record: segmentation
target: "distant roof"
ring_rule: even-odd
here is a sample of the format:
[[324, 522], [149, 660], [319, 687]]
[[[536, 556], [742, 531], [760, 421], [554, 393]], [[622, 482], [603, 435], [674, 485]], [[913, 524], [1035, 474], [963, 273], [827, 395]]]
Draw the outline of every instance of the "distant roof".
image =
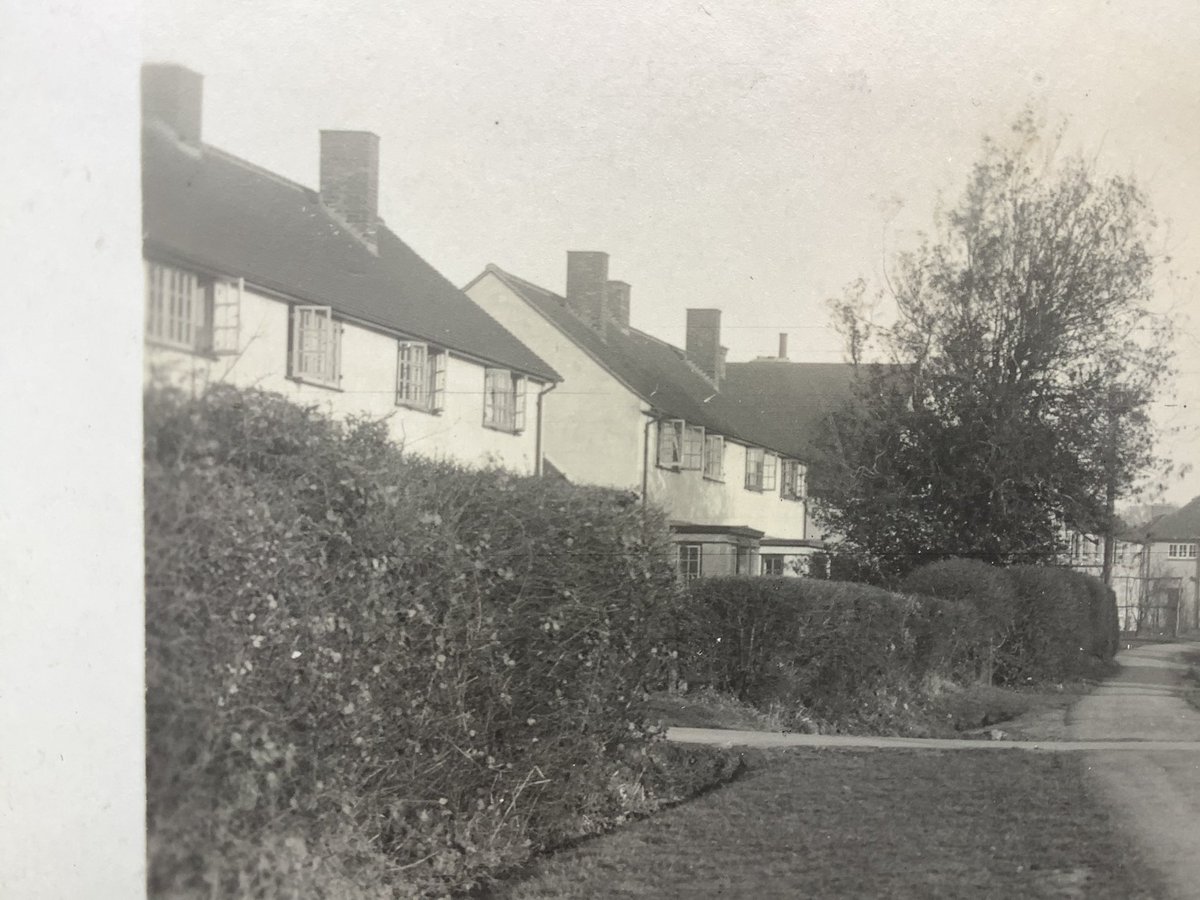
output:
[[718, 388], [687, 360], [683, 350], [634, 328], [610, 330], [603, 338], [570, 308], [563, 297], [490, 264], [486, 269], [541, 313], [613, 375], [660, 413], [702, 426], [724, 436], [803, 460], [812, 455], [811, 442], [828, 408], [848, 396], [853, 369], [848, 365], [808, 364], [771, 361], [726, 364], [726, 377]]
[[147, 255], [243, 278], [249, 283], [301, 301], [330, 306], [342, 315], [545, 380], [562, 380], [557, 373], [381, 223], [377, 236], [378, 255], [374, 254], [323, 207], [316, 192], [217, 149], [186, 145], [152, 125], [143, 128], [143, 227]]
[[1172, 541], [1200, 541], [1200, 496], [1197, 496], [1178, 510], [1164, 515], [1131, 531], [1127, 539], [1155, 542]]
[[814, 456], [813, 443], [829, 414], [852, 396], [856, 368], [849, 364], [792, 362], [784, 360], [756, 360], [751, 362], [727, 364], [724, 391], [737, 398], [744, 415], [754, 418], [759, 433], [772, 443], [793, 446], [802, 458]]

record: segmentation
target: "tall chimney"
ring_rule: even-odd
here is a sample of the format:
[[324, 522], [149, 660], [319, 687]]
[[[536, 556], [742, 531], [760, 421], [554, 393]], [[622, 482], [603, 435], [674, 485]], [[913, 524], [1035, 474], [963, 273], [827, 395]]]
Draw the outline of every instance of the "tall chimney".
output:
[[602, 334], [606, 316], [608, 253], [596, 251], [567, 251], [567, 273], [566, 296], [567, 306]]
[[180, 65], [169, 63], [149, 63], [142, 66], [141, 79], [142, 116], [144, 121], [155, 120], [167, 126], [181, 141], [197, 146], [201, 143], [203, 76]]
[[779, 348], [778, 359], [787, 361], [788, 357], [788, 337], [787, 333], [779, 333]]
[[627, 331], [629, 327], [630, 315], [630, 285], [622, 281], [608, 281], [606, 285], [606, 312], [611, 322], [623, 331]]
[[686, 314], [686, 358], [709, 377], [718, 388], [724, 375], [724, 364], [726, 349], [720, 345], [720, 323], [721, 311], [717, 309], [704, 309], [688, 308]]
[[371, 132], [353, 131], [321, 130], [320, 135], [320, 194], [322, 202], [341, 219], [374, 251], [377, 245], [378, 203], [379, 137]]

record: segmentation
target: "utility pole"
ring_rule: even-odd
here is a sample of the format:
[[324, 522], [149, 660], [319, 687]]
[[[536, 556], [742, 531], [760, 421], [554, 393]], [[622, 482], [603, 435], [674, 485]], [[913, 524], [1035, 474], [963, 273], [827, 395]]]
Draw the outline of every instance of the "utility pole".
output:
[[1107, 414], [1107, 428], [1104, 469], [1105, 487], [1105, 504], [1104, 539], [1102, 565], [1102, 580], [1105, 585], [1111, 587], [1115, 552], [1115, 506], [1116, 492], [1117, 428], [1119, 419], [1116, 408], [1117, 389], [1111, 383], [1108, 391]]

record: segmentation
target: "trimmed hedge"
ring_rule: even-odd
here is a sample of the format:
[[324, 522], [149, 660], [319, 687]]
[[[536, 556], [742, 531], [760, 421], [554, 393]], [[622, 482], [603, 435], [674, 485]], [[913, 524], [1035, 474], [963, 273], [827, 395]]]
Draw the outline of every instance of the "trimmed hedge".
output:
[[905, 591], [932, 596], [970, 607], [979, 617], [989, 638], [996, 680], [1006, 683], [1068, 679], [1090, 673], [1097, 662], [1111, 659], [1117, 648], [1119, 634], [1115, 595], [1098, 578], [1064, 568], [1036, 566], [1012, 566], [1004, 570], [975, 560], [952, 559], [928, 564], [909, 574], [902, 584]]
[[970, 665], [980, 643], [977, 619], [963, 606], [933, 598], [900, 595], [867, 585], [807, 579], [738, 576], [696, 580], [689, 587], [690, 602], [680, 635], [683, 674], [689, 682], [704, 682], [756, 705], [777, 702], [804, 708], [819, 718], [842, 721], [875, 719], [890, 704], [900, 704], [921, 694], [930, 677], [955, 678]]
[[674, 795], [678, 767], [651, 743], [633, 710], [646, 691], [666, 685], [678, 595], [664, 521], [623, 494], [402, 456], [378, 422], [339, 423], [268, 393], [216, 387], [193, 399], [166, 388], [148, 389], [145, 400], [145, 451], [149, 881], [152, 893], [191, 896], [420, 896], [464, 888], [544, 847], [595, 830]]

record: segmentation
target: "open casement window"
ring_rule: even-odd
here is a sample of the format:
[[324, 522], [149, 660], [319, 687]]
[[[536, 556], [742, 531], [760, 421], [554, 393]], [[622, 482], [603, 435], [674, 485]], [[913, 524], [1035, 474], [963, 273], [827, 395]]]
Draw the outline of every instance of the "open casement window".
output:
[[440, 412], [444, 406], [446, 367], [446, 353], [423, 343], [401, 341], [398, 346], [396, 396], [396, 404], [433, 412]]
[[704, 467], [703, 473], [705, 478], [718, 481], [723, 481], [724, 475], [724, 437], [717, 435], [706, 435], [705, 440]]
[[236, 282], [217, 280], [211, 286], [212, 307], [211, 312], [211, 349], [213, 353], [220, 355], [236, 354], [239, 350], [240, 314], [244, 289], [244, 280], [240, 278]]
[[746, 452], [746, 469], [745, 486], [747, 490], [762, 491], [774, 490], [777, 481], [779, 457], [760, 448], [749, 447]]
[[171, 266], [147, 261], [145, 265], [146, 285], [146, 310], [145, 333], [147, 341], [183, 350], [201, 353], [229, 354], [237, 352], [243, 281], [216, 280]]
[[702, 576], [702, 544], [679, 544], [678, 549], [678, 571], [683, 580], [690, 581]]
[[293, 308], [290, 375], [297, 379], [330, 387], [338, 387], [340, 380], [342, 324], [333, 320], [331, 307], [319, 306], [298, 306]]
[[485, 370], [484, 416], [484, 425], [498, 430], [519, 433], [525, 429], [526, 408], [525, 395], [525, 379], [507, 369], [489, 368]]
[[798, 461], [785, 459], [780, 462], [781, 467], [780, 488], [782, 498], [786, 500], [803, 500], [806, 496], [806, 467]]
[[705, 430], [702, 426], [685, 425], [683, 435], [683, 444], [681, 464], [681, 468], [687, 470], [702, 470], [704, 462], [705, 438]]
[[683, 455], [684, 425], [683, 420], [661, 420], [658, 426], [658, 465], [664, 468], [677, 469], [681, 466]]

